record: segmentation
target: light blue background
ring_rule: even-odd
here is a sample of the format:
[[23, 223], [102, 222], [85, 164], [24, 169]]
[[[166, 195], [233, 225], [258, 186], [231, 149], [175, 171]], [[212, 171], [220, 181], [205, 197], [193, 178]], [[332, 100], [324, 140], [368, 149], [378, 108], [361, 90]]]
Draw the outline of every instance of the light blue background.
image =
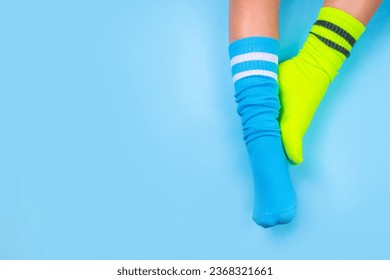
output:
[[[290, 225], [264, 230], [252, 222], [252, 177], [234, 101], [228, 58], [227, 23], [228, 1], [172, 0], [165, 1], [85, 0], [48, 1], [0, 0], [0, 259], [390, 259], [390, 253], [390, 146], [390, 95], [389, 74], [390, 50], [390, 4], [385, 1], [330, 88], [305, 138], [305, 161], [301, 166], [289, 168], [299, 199], [297, 218]], [[303, 43], [321, 5], [321, 1], [286, 1], [282, 2], [280, 29], [283, 60], [294, 55]]]

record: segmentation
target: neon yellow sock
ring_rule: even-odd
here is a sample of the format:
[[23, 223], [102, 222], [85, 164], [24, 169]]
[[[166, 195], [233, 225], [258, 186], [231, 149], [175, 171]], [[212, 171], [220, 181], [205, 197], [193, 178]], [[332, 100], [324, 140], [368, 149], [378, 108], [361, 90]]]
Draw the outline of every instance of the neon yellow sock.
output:
[[323, 7], [320, 11], [318, 19], [313, 26], [303, 47], [297, 56], [280, 64], [279, 67], [279, 80], [281, 107], [280, 120], [281, 134], [285, 150], [290, 161], [294, 164], [299, 164], [303, 161], [302, 140], [309, 126], [314, 114], [324, 95], [330, 83], [336, 76], [345, 59], [348, 57], [353, 46], [365, 29], [364, 25], [352, 16], [341, 10], [329, 7]]

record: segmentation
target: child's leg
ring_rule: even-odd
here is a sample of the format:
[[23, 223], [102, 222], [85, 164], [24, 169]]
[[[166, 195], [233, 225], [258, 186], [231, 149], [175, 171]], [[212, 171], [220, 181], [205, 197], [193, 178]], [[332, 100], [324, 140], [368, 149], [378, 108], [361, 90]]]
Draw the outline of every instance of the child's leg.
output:
[[279, 35], [278, 28], [278, 17], [280, 2], [279, 0], [264, 0], [260, 1], [252, 0], [230, 0], [229, 13], [229, 35], [230, 43], [239, 39], [256, 36], [267, 37], [278, 39]]
[[230, 39], [231, 43], [229, 49], [234, 84], [236, 92], [235, 97], [237, 104], [237, 110], [242, 119], [244, 137], [251, 162], [254, 179], [254, 201], [253, 218], [256, 223], [264, 227], [268, 227], [289, 222], [295, 214], [295, 194], [291, 184], [287, 168], [288, 164], [282, 145], [278, 120], [280, 105], [278, 97], [278, 84], [277, 77], [279, 44], [277, 40], [278, 36], [278, 17], [279, 1], [273, 0], [230, 0]]
[[332, 7], [343, 11], [354, 17], [364, 25], [366, 26], [377, 10], [382, 2], [382, 0], [325, 0], [323, 6], [326, 7]]
[[366, 24], [380, 5], [381, 0], [325, 0], [324, 5], [319, 14], [318, 19], [314, 24], [305, 44], [297, 56], [282, 63], [279, 68], [280, 96], [282, 107], [280, 118], [280, 123], [284, 147], [291, 162], [298, 164], [303, 161], [302, 148], [302, 139], [308, 128], [314, 114], [330, 83], [334, 78], [345, 60], [349, 55], [353, 46], [365, 29]]

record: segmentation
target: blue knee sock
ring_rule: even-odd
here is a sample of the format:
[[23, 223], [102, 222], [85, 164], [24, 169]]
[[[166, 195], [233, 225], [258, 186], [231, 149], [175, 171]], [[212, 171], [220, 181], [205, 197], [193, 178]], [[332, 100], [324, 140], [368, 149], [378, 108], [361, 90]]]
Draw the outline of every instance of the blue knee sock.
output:
[[244, 137], [251, 162], [254, 180], [254, 197], [253, 218], [256, 223], [266, 228], [290, 222], [295, 215], [296, 197], [288, 173], [288, 163], [282, 145], [278, 120], [280, 105], [278, 94], [278, 76], [277, 78], [279, 44], [276, 39], [264, 37], [248, 37], [231, 43], [229, 50], [238, 113], [241, 117]]

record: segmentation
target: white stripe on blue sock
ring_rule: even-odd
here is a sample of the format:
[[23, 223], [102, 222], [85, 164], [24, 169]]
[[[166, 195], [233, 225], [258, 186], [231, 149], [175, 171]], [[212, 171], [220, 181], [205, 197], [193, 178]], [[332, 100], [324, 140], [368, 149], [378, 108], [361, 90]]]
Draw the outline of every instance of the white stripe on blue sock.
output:
[[237, 73], [238, 74], [233, 75], [233, 83], [234, 83], [240, 79], [247, 77], [254, 76], [261, 76], [270, 77], [276, 80], [277, 82], [278, 78], [278, 77], [276, 73], [272, 71], [264, 70], [260, 70], [249, 70]]
[[251, 53], [247, 53], [234, 56], [231, 60], [231, 67], [232, 67], [236, 64], [248, 61], [254, 61], [258, 60], [261, 61], [265, 61], [274, 63], [278, 64], [278, 56], [274, 54], [270, 53], [262, 52], [249, 52]]

